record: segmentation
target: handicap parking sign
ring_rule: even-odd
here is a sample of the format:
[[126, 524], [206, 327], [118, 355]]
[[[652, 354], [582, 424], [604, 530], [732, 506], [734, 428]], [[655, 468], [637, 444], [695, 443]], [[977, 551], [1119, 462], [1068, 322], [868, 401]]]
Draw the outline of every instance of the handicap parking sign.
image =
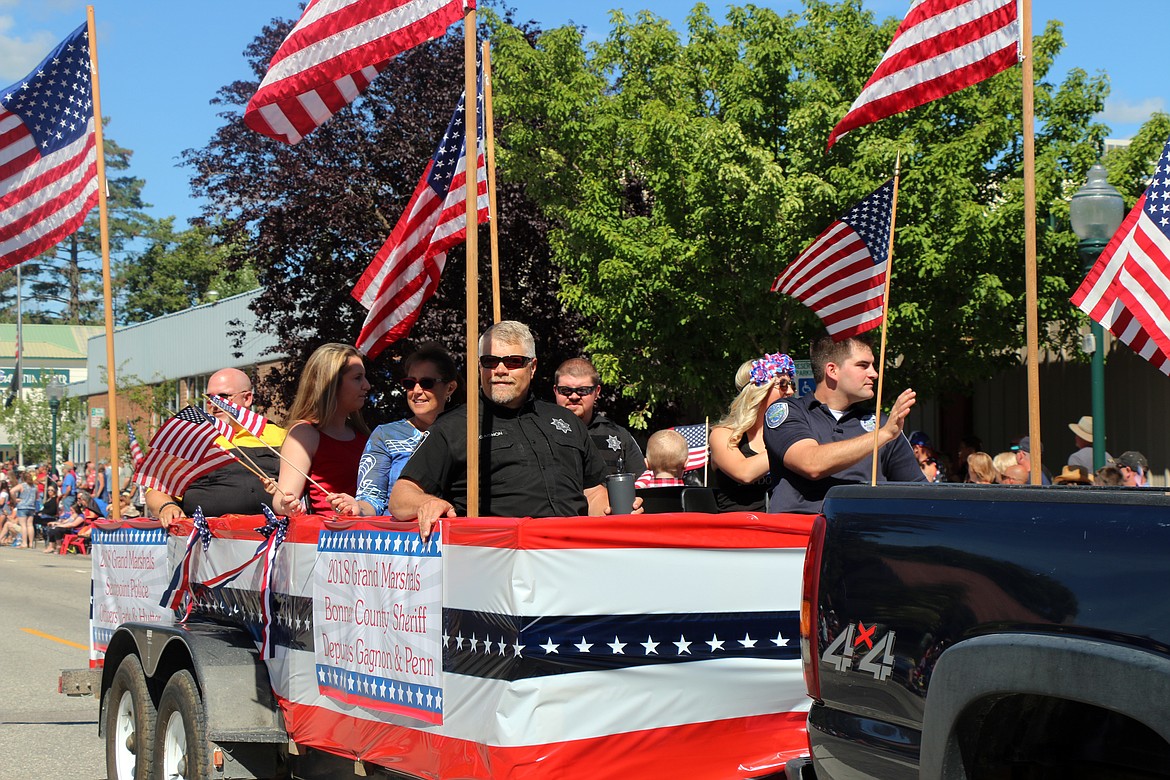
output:
[[797, 395], [802, 396], [815, 391], [816, 382], [810, 377], [799, 377], [797, 381]]

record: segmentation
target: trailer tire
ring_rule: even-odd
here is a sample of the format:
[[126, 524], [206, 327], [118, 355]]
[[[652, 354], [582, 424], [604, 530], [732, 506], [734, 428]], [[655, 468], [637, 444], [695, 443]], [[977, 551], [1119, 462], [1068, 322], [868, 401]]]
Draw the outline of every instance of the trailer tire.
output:
[[107, 696], [105, 728], [107, 776], [110, 780], [148, 780], [151, 776], [155, 738], [156, 711], [141, 663], [136, 655], [130, 654], [121, 661], [112, 680]]
[[184, 669], [177, 672], [168, 681], [159, 703], [154, 756], [155, 763], [153, 777], [157, 780], [171, 780], [178, 777], [187, 780], [209, 780], [211, 773], [205, 709], [198, 687], [190, 671]]

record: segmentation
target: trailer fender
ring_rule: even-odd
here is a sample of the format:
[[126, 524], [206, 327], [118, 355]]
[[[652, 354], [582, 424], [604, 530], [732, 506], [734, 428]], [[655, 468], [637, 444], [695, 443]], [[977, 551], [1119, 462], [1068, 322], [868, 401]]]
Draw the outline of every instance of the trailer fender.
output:
[[120, 625], [108, 645], [102, 679], [102, 713], [106, 705], [106, 697], [114, 672], [127, 654], [136, 654], [140, 659], [156, 704], [170, 676], [182, 669], [191, 670], [198, 686], [206, 712], [209, 738], [216, 742], [283, 742], [288, 740], [282, 717], [273, 695], [266, 664], [261, 661], [251, 636], [237, 628], [209, 623], [196, 623], [174, 626], [138, 623]]

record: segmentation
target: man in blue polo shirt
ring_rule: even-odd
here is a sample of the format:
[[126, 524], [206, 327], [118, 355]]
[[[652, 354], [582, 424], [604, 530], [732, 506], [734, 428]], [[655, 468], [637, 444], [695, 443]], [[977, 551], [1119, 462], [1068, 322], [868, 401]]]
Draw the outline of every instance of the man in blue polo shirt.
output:
[[[867, 483], [871, 480], [872, 453], [876, 423], [872, 402], [877, 376], [872, 348], [862, 339], [852, 337], [836, 343], [828, 336], [819, 337], [811, 347], [811, 364], [816, 387], [812, 394], [778, 401], [766, 409], [765, 439], [773, 482], [770, 512], [819, 513], [826, 492], [834, 485]], [[878, 482], [919, 482], [926, 481], [911, 447], [903, 433], [904, 422], [917, 397], [914, 391], [907, 389], [896, 399], [878, 434], [879, 450]]]

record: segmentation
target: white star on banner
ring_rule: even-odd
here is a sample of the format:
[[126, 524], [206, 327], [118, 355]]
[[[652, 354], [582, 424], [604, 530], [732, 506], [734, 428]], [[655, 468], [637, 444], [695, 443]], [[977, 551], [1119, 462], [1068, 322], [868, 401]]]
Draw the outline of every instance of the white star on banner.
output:
[[769, 640], [774, 644], [779, 647], [780, 646], [788, 646], [789, 640], [783, 637], [781, 632], [778, 631], [776, 638]]
[[620, 642], [619, 638], [615, 634], [614, 642], [608, 644], [614, 654], [624, 654], [624, 648], [628, 643]]
[[503, 635], [500, 640], [497, 644], [498, 644], [498, 654], [502, 656], [505, 654], [506, 643], [504, 641]]
[[706, 642], [710, 647], [712, 652], [718, 650], [723, 649], [724, 641], [719, 639], [715, 633], [712, 638]]
[[461, 650], [463, 644], [464, 638], [461, 633], [455, 637], [457, 645], [457, 650]]
[[744, 639], [737, 641], [746, 649], [754, 649], [757, 642], [757, 640], [751, 639], [749, 634], [745, 633]]
[[525, 645], [522, 644], [517, 640], [513, 645], [514, 654], [513, 657], [521, 657]]
[[580, 653], [589, 653], [594, 643], [588, 643], [584, 635], [583, 637], [582, 635], [581, 642], [574, 645]]
[[646, 655], [657, 654], [657, 647], [660, 643], [653, 641], [652, 637], [648, 636], [646, 642], [640, 643], [644, 648]]
[[540, 645], [541, 648], [545, 650], [546, 654], [559, 654], [559, 645], [552, 642], [551, 637], [549, 637], [545, 645]]

